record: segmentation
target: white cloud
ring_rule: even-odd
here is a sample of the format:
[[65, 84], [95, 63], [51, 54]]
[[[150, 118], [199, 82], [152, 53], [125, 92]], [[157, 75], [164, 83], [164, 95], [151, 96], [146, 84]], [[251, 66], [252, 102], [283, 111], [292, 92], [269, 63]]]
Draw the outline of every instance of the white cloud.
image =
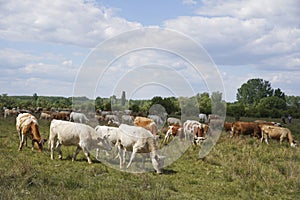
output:
[[197, 3], [197, 1], [193, 0], [182, 0], [182, 4], [187, 5], [196, 5]]
[[[285, 55], [284, 58], [291, 57], [286, 54], [293, 54], [300, 51], [300, 28], [298, 20], [300, 16], [300, 1], [261, 0], [241, 1], [234, 0], [224, 1], [220, 0], [214, 1], [203, 0], [201, 6], [196, 10], [197, 16], [183, 16], [165, 21], [163, 26], [180, 31], [190, 36], [200, 42], [208, 51], [216, 63], [220, 65], [237, 65], [254, 64], [262, 67], [268, 59], [272, 60], [275, 55], [280, 56]], [[286, 60], [281, 62], [284, 67], [288, 67], [290, 62]]]
[[66, 44], [73, 44], [83, 46], [94, 46], [104, 39], [111, 37], [122, 32], [141, 27], [141, 24], [137, 23], [129, 22], [123, 19], [113, 15], [110, 9], [97, 6], [93, 3], [76, 0], [61, 1], [59, 0], [49, 1], [45, 0], [37, 1], [29, 1], [17, 0], [15, 1], [5, 1], [1, 3], [0, 10], [0, 24], [1, 28], [0, 33], [0, 37], [16, 41], [24, 40], [39, 41], [37, 40]]

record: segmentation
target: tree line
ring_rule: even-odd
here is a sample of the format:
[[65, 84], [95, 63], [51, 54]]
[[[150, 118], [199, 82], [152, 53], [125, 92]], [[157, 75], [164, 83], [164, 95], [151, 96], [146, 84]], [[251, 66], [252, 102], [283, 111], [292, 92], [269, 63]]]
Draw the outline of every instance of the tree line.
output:
[[239, 88], [237, 92], [237, 101], [232, 103], [222, 100], [222, 93], [218, 92], [206, 93], [199, 93], [192, 97], [164, 97], [156, 96], [151, 99], [135, 100], [127, 100], [125, 91], [122, 92], [121, 98], [118, 98], [114, 95], [108, 98], [98, 97], [94, 100], [89, 99], [86, 97], [66, 97], [44, 96], [39, 96], [35, 93], [31, 96], [9, 96], [5, 94], [0, 95], [0, 107], [15, 108], [35, 110], [40, 107], [46, 110], [89, 110], [123, 110], [128, 109], [140, 114], [145, 115], [149, 114], [149, 110], [155, 105], [160, 105], [170, 115], [178, 116], [183, 114], [191, 116], [195, 116], [199, 113], [211, 114], [213, 109], [215, 114], [226, 112], [227, 116], [233, 116], [237, 120], [241, 117], [265, 117], [278, 118], [284, 115], [291, 115], [296, 118], [300, 117], [300, 96], [286, 96], [280, 88], [273, 89], [270, 82], [262, 79], [250, 79]]

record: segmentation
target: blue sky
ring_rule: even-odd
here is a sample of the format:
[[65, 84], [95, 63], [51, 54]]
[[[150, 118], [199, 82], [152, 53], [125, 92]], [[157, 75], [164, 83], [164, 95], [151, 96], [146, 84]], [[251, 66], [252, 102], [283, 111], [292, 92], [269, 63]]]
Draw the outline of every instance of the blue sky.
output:
[[[100, 96], [105, 97], [140, 82], [142, 80], [148, 80], [144, 87], [135, 86], [138, 92], [131, 95], [137, 98], [150, 98], [157, 95], [167, 96], [174, 94], [178, 96], [185, 95], [187, 90], [182, 87], [188, 85], [194, 93], [210, 92], [215, 85], [210, 81], [214, 78], [215, 82], [224, 86], [219, 90], [223, 92], [226, 101], [235, 101], [237, 90], [243, 83], [252, 78], [261, 78], [271, 82], [273, 88], [279, 88], [288, 95], [300, 95], [299, 87], [300, 83], [300, 2], [296, 0], [198, 0], [170, 0], [160, 1], [130, 0], [126, 1], [116, 0], [70, 0], [66, 1], [56, 0], [51, 1], [43, 0], [39, 1], [25, 0], [4, 1], [0, 0], [0, 94], [17, 95], [31, 95], [35, 92], [39, 95], [72, 96], [76, 90], [77, 81], [81, 78], [82, 73], [87, 76], [83, 79], [90, 90], [86, 95], [90, 97]], [[95, 65], [101, 73], [106, 67], [98, 63], [108, 63], [113, 60], [100, 61], [92, 58], [94, 52], [102, 52], [98, 57], [105, 59], [122, 56], [110, 65], [104, 78], [94, 77], [98, 82], [91, 82], [88, 76], [93, 76], [93, 70], [86, 65]], [[205, 60], [195, 60], [200, 69], [199, 75], [181, 56], [175, 53], [181, 52], [192, 59], [196, 56]], [[142, 73], [137, 77], [135, 72], [140, 72], [141, 67], [153, 65], [148, 74]], [[193, 52], [194, 47], [185, 45], [191, 41], [196, 42], [200, 48]], [[156, 48], [156, 52], [145, 50], [148, 44]], [[148, 33], [142, 33], [135, 30], [147, 30], [152, 27]], [[157, 66], [161, 66], [162, 79], [157, 70]], [[139, 51], [133, 51], [129, 47], [136, 48], [140, 46]], [[162, 46], [170, 52], [158, 50]], [[121, 50], [131, 50], [126, 55]], [[123, 37], [128, 31], [134, 35], [127, 34], [127, 38]], [[215, 75], [214, 66], [220, 74]], [[170, 77], [164, 70], [170, 70]], [[170, 92], [172, 88], [176, 88], [176, 92]], [[128, 80], [128, 84], [124, 84], [123, 80]], [[135, 74], [131, 78], [128, 74]], [[158, 30], [156, 35], [153, 29]]]

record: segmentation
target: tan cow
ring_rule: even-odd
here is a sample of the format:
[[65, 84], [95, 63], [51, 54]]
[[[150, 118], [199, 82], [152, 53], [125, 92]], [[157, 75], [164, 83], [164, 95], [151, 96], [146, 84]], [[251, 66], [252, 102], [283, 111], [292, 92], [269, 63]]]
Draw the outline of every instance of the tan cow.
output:
[[[19, 148], [19, 150], [21, 150], [28, 136], [32, 139], [32, 149], [33, 151], [35, 141], [38, 145], [39, 152], [43, 150], [43, 145], [46, 140], [42, 139], [38, 128], [38, 122], [35, 116], [32, 115], [28, 113], [22, 113], [21, 115], [20, 113], [16, 119], [16, 128], [19, 134], [20, 143]], [[27, 146], [27, 141], [26, 144]]]
[[282, 144], [282, 141], [286, 139], [287, 139], [290, 144], [291, 147], [296, 147], [297, 145], [293, 138], [293, 137], [290, 130], [287, 128], [280, 127], [269, 125], [264, 125], [262, 126], [261, 127], [261, 141], [262, 143], [264, 139], [267, 144], [268, 144], [268, 138], [280, 140], [280, 144]]
[[150, 131], [153, 135], [157, 135], [158, 131], [157, 127], [155, 123], [152, 119], [144, 117], [139, 117], [139, 116], [134, 119], [134, 126], [137, 126], [142, 127]]

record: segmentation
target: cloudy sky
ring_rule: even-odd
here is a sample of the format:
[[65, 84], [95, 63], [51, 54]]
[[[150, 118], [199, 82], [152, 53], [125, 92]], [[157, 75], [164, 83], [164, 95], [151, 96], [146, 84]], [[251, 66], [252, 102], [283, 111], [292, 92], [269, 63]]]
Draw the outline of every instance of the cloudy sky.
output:
[[226, 101], [235, 101], [237, 89], [250, 78], [261, 78], [270, 82], [273, 88], [279, 88], [288, 95], [300, 95], [300, 21], [300, 1], [296, 0], [169, 0], [160, 1], [130, 0], [67, 0], [42, 0], [38, 1], [28, 0], [0, 0], [0, 93], [11, 95], [31, 95], [35, 93], [42, 95], [60, 96], [85, 95], [91, 97], [99, 96], [104, 97], [114, 94], [121, 97], [121, 91], [128, 90], [132, 98], [150, 98], [157, 95], [174, 96], [190, 95], [192, 93], [210, 92], [219, 87]]

